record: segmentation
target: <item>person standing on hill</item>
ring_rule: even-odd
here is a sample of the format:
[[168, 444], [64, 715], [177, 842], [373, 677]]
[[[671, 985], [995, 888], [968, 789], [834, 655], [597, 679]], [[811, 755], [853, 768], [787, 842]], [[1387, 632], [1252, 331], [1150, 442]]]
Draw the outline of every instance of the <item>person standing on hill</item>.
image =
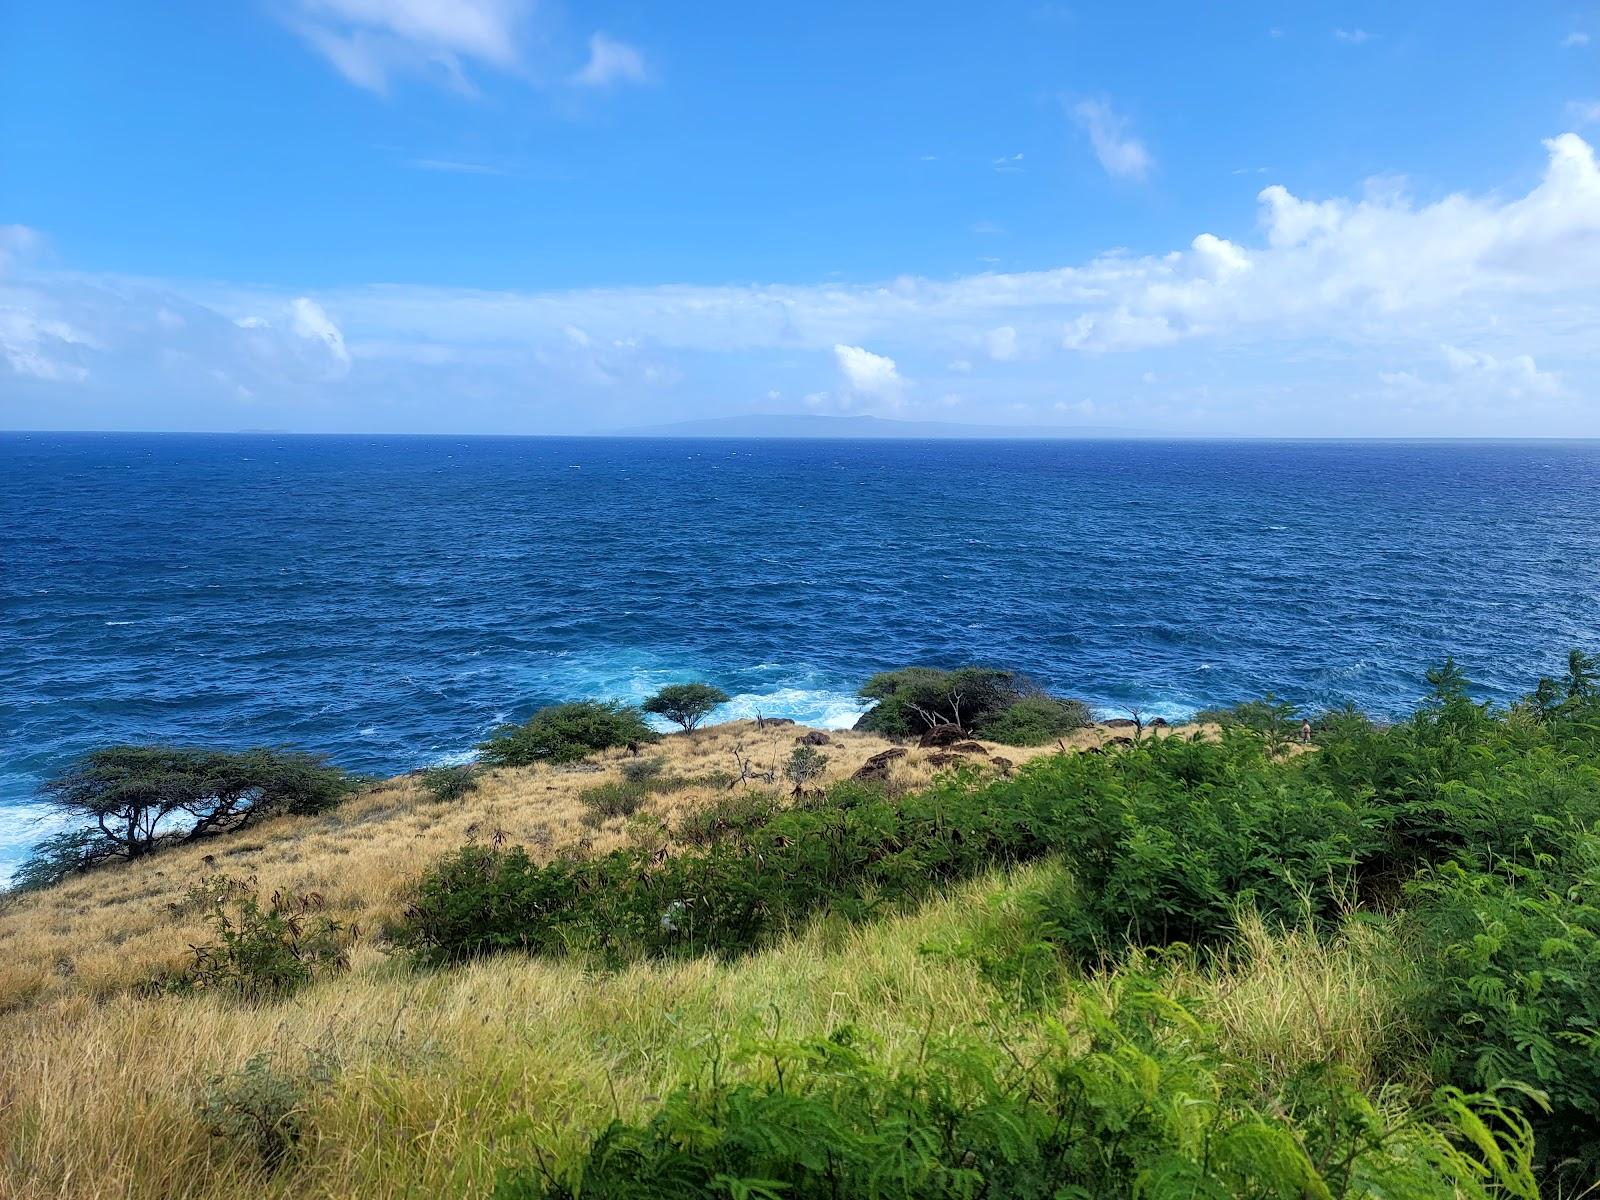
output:
[[1304, 718], [1300, 730], [1300, 742], [1304, 745], [1309, 745], [1312, 737], [1312, 727], [1308, 718]]

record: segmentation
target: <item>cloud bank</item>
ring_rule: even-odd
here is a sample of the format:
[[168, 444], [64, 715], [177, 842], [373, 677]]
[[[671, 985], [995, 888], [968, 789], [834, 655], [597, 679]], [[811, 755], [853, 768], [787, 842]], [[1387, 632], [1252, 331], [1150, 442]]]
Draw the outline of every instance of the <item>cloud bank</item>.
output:
[[[0, 238], [0, 423], [12, 426], [388, 428], [564, 431], [773, 407], [769, 392], [884, 412], [991, 420], [1034, 421], [1088, 402], [1105, 422], [1234, 433], [1600, 433], [1600, 173], [1591, 144], [1569, 132], [1547, 141], [1544, 174], [1521, 195], [1413, 198], [1391, 178], [1348, 197], [1306, 198], [1276, 183], [1258, 193], [1254, 235], [1232, 239], [1201, 231], [1183, 248], [1143, 256], [1118, 251], [1055, 269], [935, 279], [911, 276], [872, 284], [664, 285], [528, 292], [375, 285], [288, 294], [233, 284], [184, 285], [45, 270], [36, 263], [41, 234], [13, 229]], [[171, 401], [159, 420], [148, 417], [154, 396]]]

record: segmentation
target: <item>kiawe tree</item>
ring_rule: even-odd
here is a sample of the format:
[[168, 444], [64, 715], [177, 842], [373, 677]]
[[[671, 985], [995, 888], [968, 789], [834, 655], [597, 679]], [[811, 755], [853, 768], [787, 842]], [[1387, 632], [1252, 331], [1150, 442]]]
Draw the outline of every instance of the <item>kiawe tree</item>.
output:
[[641, 706], [645, 713], [661, 716], [680, 726], [686, 732], [693, 732], [714, 709], [730, 700], [728, 694], [716, 687], [702, 683], [685, 683], [665, 686]]
[[359, 779], [313, 755], [274, 749], [231, 751], [178, 747], [121, 745], [91, 751], [43, 787], [42, 794], [78, 826], [47, 840], [18, 874], [22, 886], [48, 884], [71, 872], [109, 860], [141, 858], [170, 843], [187, 842], [237, 830], [270, 813], [316, 813], [335, 805], [359, 786]]

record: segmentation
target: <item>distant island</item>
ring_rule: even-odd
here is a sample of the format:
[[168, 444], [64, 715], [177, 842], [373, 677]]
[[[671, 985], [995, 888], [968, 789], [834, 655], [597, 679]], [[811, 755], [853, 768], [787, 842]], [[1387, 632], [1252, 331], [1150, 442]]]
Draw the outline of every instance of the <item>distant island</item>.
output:
[[1126, 427], [1104, 426], [1011, 426], [899, 420], [868, 416], [839, 416], [808, 414], [755, 414], [694, 420], [600, 431], [609, 436], [683, 438], [940, 439], [1016, 439], [1039, 440], [1136, 438], [1171, 435], [1169, 431], [1156, 432]]

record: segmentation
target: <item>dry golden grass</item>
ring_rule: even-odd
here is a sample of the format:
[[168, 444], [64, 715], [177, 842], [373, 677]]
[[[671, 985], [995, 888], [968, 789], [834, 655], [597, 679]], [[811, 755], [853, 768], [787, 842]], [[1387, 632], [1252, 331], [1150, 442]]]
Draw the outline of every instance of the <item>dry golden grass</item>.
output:
[[[619, 779], [625, 752], [614, 750], [577, 766], [497, 770], [460, 801], [436, 803], [414, 777], [396, 778], [320, 817], [278, 817], [233, 836], [167, 851], [141, 861], [105, 867], [0, 910], [0, 1012], [50, 997], [69, 994], [112, 995], [190, 959], [189, 945], [207, 937], [199, 914], [183, 904], [190, 884], [211, 873], [255, 879], [258, 891], [319, 892], [337, 918], [372, 931], [402, 910], [407, 888], [429, 863], [470, 839], [486, 840], [498, 833], [541, 856], [576, 847], [602, 852], [624, 843], [629, 823], [617, 818], [592, 828], [578, 794], [600, 782]], [[768, 789], [782, 795], [781, 766], [805, 727], [738, 721], [667, 738], [644, 753], [665, 760], [665, 773], [691, 779], [736, 772], [734, 752], [778, 773], [780, 784]], [[891, 746], [883, 737], [855, 732], [830, 732], [827, 779], [846, 777], [869, 756]], [[726, 794], [726, 787], [714, 784], [654, 795], [640, 811], [673, 827], [685, 814]], [[891, 766], [891, 783], [906, 790], [924, 785], [937, 773], [926, 751], [913, 747]], [[1057, 749], [1052, 745], [1031, 749], [991, 746], [992, 752], [1019, 763]], [[1077, 732], [1065, 744], [1078, 747], [1103, 741], [1107, 730]]]

